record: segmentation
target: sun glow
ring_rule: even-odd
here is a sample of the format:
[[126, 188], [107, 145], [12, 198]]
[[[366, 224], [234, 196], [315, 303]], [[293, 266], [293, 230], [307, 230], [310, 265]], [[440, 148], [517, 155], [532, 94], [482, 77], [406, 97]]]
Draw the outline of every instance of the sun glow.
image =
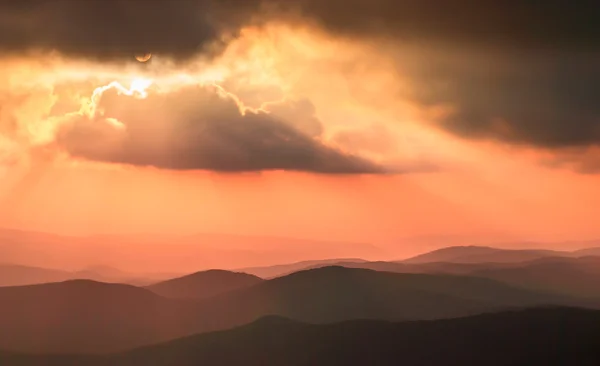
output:
[[117, 81], [113, 81], [106, 85], [98, 87], [94, 90], [88, 104], [83, 108], [83, 112], [91, 116], [95, 115], [97, 111], [97, 107], [104, 92], [111, 89], [116, 89], [118, 93], [139, 98], [144, 99], [148, 96], [147, 90], [153, 83], [152, 79], [136, 78], [131, 81], [129, 88], [126, 87], [121, 83]]
[[149, 79], [141, 78], [137, 78], [133, 80], [132, 81], [130, 85], [129, 90], [131, 93], [136, 93], [142, 98], [148, 97], [147, 96], [147, 91], [149, 87], [153, 84], [153, 80]]

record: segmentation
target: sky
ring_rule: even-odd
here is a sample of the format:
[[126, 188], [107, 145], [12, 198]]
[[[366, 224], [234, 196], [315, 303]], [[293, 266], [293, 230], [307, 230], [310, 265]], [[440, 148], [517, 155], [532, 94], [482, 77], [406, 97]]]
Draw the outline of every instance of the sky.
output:
[[[400, 252], [415, 244], [398, 239], [428, 236], [472, 236], [512, 240], [566, 241], [600, 239], [600, 53], [600, 11], [595, 1], [471, 0], [186, 0], [176, 1], [100, 0], [0, 1], [0, 227], [75, 235], [106, 233], [224, 233], [367, 242]], [[152, 54], [150, 61], [137, 62], [136, 55]]]

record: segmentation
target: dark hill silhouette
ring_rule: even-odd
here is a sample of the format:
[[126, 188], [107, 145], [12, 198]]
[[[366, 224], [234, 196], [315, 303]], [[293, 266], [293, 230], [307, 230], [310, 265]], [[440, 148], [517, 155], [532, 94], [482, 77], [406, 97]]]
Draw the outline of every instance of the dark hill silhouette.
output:
[[327, 267], [304, 271], [266, 281], [250, 288], [236, 291], [212, 299], [203, 304], [206, 312], [220, 314], [221, 318], [212, 318], [216, 323], [235, 325], [246, 323], [265, 315], [277, 315], [308, 322], [332, 322], [353, 319], [413, 320], [463, 316], [510, 307], [519, 307], [546, 304], [570, 304], [570, 298], [534, 292], [512, 287], [496, 281], [481, 278], [437, 275], [390, 273], [340, 267]]
[[554, 258], [546, 258], [527, 263], [520, 267], [500, 268], [491, 268], [474, 271], [470, 274], [477, 276], [494, 279], [509, 284], [539, 291], [553, 292], [573, 296], [595, 298], [600, 298], [600, 257], [566, 258]]
[[344, 261], [330, 264], [315, 264], [302, 270], [316, 269], [331, 266], [339, 266], [347, 268], [356, 268], [369, 269], [384, 272], [426, 274], [441, 274], [468, 275], [478, 270], [493, 268], [502, 268], [518, 266], [521, 264], [509, 263], [465, 263], [437, 262], [412, 264], [406, 263], [380, 261], [370, 262], [366, 261], [354, 262], [348, 262]]
[[461, 263], [439, 262], [412, 264], [391, 262], [340, 262], [335, 264], [348, 268], [361, 268], [387, 272], [404, 273], [438, 274], [465, 275], [493, 279], [514, 286], [542, 292], [550, 292], [570, 296], [595, 299], [600, 299], [600, 257], [583, 257], [579, 258], [561, 257], [546, 257], [531, 261], [511, 263]]
[[239, 271], [254, 274], [263, 278], [273, 278], [288, 275], [298, 271], [321, 268], [331, 266], [341, 266], [349, 268], [362, 268], [388, 272], [411, 273], [469, 274], [477, 270], [492, 268], [501, 268], [520, 265], [521, 263], [547, 257], [552, 258], [558, 256], [571, 256], [570, 252], [538, 251], [517, 251], [483, 247], [449, 247], [402, 261], [368, 261], [360, 259], [344, 259], [318, 260], [271, 266], [240, 269]]
[[440, 249], [413, 257], [400, 262], [407, 263], [451, 262], [456, 263], [494, 263], [517, 262], [524, 262], [546, 257], [567, 256], [571, 256], [572, 252], [567, 252], [548, 250], [530, 250], [524, 249], [520, 250], [502, 249], [488, 247], [472, 246], [454, 246]]
[[38, 285], [0, 288], [0, 349], [42, 352], [93, 352], [114, 351], [166, 340], [196, 332], [198, 328], [193, 323], [197, 316], [193, 308], [187, 304], [174, 302], [158, 296], [147, 290], [127, 285], [101, 283], [85, 280], [75, 280], [66, 282]]
[[315, 268], [319, 268], [338, 264], [339, 263], [365, 263], [368, 261], [358, 258], [333, 258], [335, 259], [316, 260], [304, 261], [286, 264], [260, 267], [244, 268], [238, 271], [255, 275], [267, 279], [273, 278], [290, 274], [298, 271]]
[[234, 290], [251, 286], [264, 281], [260, 278], [250, 274], [233, 272], [221, 270], [210, 270], [200, 272], [177, 278], [157, 283], [146, 287], [146, 288], [159, 295], [170, 298], [194, 298], [198, 299], [210, 297]]
[[376, 365], [380, 366], [405, 365], [435, 366], [442, 365], [483, 365], [492, 366], [527, 365], [600, 365], [600, 312], [565, 308], [544, 308], [482, 315], [458, 319], [418, 322], [393, 323], [378, 321], [352, 321], [333, 324], [311, 325], [270, 317], [239, 328], [189, 337], [108, 357], [36, 356], [0, 355], [0, 363], [15, 366], [73, 366], [77, 365], [96, 366], [190, 366], [201, 365], [222, 366], [237, 365], [254, 366], [273, 365], [309, 366], [314, 365], [343, 366]]
[[109, 284], [86, 281], [73, 281], [42, 285], [0, 288], [0, 349], [13, 351], [46, 352], [109, 352], [150, 344], [191, 334], [225, 329], [248, 323], [267, 315], [276, 315], [313, 323], [326, 323], [356, 319], [372, 319], [396, 321], [433, 319], [463, 316], [509, 308], [554, 304], [580, 304], [569, 298], [516, 288], [490, 279], [444, 275], [390, 273], [339, 267], [327, 267], [295, 273], [201, 300], [178, 300], [161, 297], [148, 290], [127, 285]]

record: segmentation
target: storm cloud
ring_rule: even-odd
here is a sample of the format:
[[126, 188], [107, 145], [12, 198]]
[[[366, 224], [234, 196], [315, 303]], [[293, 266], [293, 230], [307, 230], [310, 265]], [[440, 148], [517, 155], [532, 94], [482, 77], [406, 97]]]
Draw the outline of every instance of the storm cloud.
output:
[[415, 86], [411, 97], [426, 106], [447, 105], [452, 106], [452, 111], [437, 121], [439, 126], [461, 137], [473, 139], [493, 139], [521, 145], [532, 145], [550, 149], [592, 145], [600, 143], [600, 56], [577, 57], [566, 55], [553, 57], [531, 54], [526, 55], [492, 54], [477, 58], [462, 57], [459, 61], [441, 57], [415, 61], [414, 65], [408, 67], [410, 76]]
[[[228, 29], [238, 29], [235, 13], [228, 17], [229, 24], [218, 23], [217, 17], [219, 13], [212, 1], [202, 1], [184, 0], [179, 1], [97, 0], [58, 0], [54, 1], [36, 0], [10, 1], [4, 0], [0, 4], [0, 51], [14, 53], [28, 51], [56, 51], [67, 56], [84, 57], [102, 60], [127, 59], [138, 53], [152, 52], [175, 58], [186, 58], [199, 53], [207, 52], [210, 46]], [[236, 7], [242, 8], [243, 2], [236, 1]]]
[[100, 161], [178, 170], [208, 170], [224, 172], [275, 170], [287, 170], [334, 174], [386, 173], [383, 168], [362, 158], [350, 155], [325, 145], [318, 140], [304, 134], [291, 123], [261, 111], [247, 111], [243, 114], [232, 97], [220, 94], [217, 88], [193, 86], [169, 94], [151, 93], [144, 99], [120, 94], [114, 90], [106, 91], [98, 106], [99, 113], [94, 116], [72, 114], [58, 135], [58, 143], [74, 156]]
[[304, 19], [309, 19], [331, 32], [356, 37], [388, 37], [400, 42], [408, 41], [475, 45], [484, 47], [531, 48], [553, 50], [557, 48], [578, 50], [599, 49], [600, 26], [597, 21], [600, 11], [595, 1], [550, 0], [546, 1], [522, 0], [493, 1], [489, 0], [286, 0], [154, 0], [150, 1], [132, 0], [54, 0], [22, 0], [18, 1], [2, 0], [0, 4], [0, 50], [4, 52], [35, 49], [54, 50], [69, 55], [99, 58], [128, 57], [135, 53], [150, 52], [176, 57], [185, 57], [206, 51], [206, 47], [215, 41], [222, 41], [223, 33], [234, 34], [239, 28], [252, 23], [274, 20], [284, 20], [299, 16]]
[[[0, 0], [0, 53], [9, 54], [36, 51], [55, 51], [65, 56], [107, 60], [131, 59], [132, 54], [150, 52], [177, 60], [217, 51], [245, 26], [265, 24], [271, 21], [309, 24], [330, 34], [362, 42], [395, 58], [399, 73], [413, 85], [409, 95], [399, 95], [425, 107], [440, 105], [451, 106], [453, 111], [435, 121], [434, 126], [466, 139], [486, 139], [558, 150], [566, 148], [598, 146], [600, 142], [600, 12], [597, 1], [535, 0], [249, 0], [110, 0], [26, 0], [16, 1]], [[203, 132], [182, 133], [185, 129], [169, 131], [185, 143], [169, 153], [143, 152], [141, 134], [134, 127], [139, 116], [123, 118], [130, 121], [120, 140], [109, 140], [122, 147], [110, 152], [93, 151], [103, 159], [184, 169], [208, 164], [204, 158], [219, 148], [202, 150], [190, 142], [194, 136], [205, 146], [220, 146], [216, 141], [227, 140], [249, 156], [266, 159], [263, 168], [292, 167], [329, 171], [325, 166], [311, 166], [308, 161], [337, 161], [341, 171], [372, 170], [364, 163], [325, 147], [313, 138], [321, 132], [320, 121], [313, 116], [295, 122], [295, 127], [284, 123], [276, 114], [295, 115], [306, 106], [272, 106], [273, 113], [228, 114], [230, 120], [245, 122], [224, 124], [202, 123]], [[239, 160], [232, 159], [237, 148], [231, 145], [226, 152], [214, 155], [215, 168], [226, 170], [245, 169]], [[89, 146], [74, 147], [66, 139], [72, 153], [90, 156]], [[283, 156], [273, 156], [267, 147], [267, 140], [283, 149]], [[190, 109], [183, 120], [201, 120], [207, 111], [199, 111], [197, 117]], [[71, 133], [85, 134], [78, 123]], [[311, 151], [312, 160], [297, 151]], [[144, 101], [136, 101], [128, 104], [144, 103], [143, 108], [153, 108]], [[109, 139], [116, 138], [112, 126]], [[182, 115], [173, 112], [168, 118]], [[185, 159], [184, 151], [192, 155]]]

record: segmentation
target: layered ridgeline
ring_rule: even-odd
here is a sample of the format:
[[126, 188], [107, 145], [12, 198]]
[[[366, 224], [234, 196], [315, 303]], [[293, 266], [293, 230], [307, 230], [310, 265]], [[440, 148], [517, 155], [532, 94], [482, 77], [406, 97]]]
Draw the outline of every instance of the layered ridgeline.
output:
[[57, 282], [70, 280], [85, 279], [102, 282], [119, 283], [123, 283], [137, 285], [145, 285], [157, 282], [161, 279], [170, 278], [174, 274], [164, 273], [130, 273], [108, 266], [92, 266], [81, 269], [82, 270], [69, 271], [13, 264], [0, 264], [0, 287], [13, 286], [19, 286]]
[[23, 355], [0, 352], [0, 364], [15, 366], [139, 366], [192, 366], [201, 365], [224, 366], [236, 365], [257, 366], [308, 366], [312, 365], [345, 366], [376, 365], [380, 366], [411, 365], [479, 365], [498, 366], [521, 365], [596, 365], [600, 363], [600, 312], [566, 308], [540, 308], [526, 310], [488, 314], [448, 320], [397, 323], [363, 320], [321, 325], [301, 323], [278, 317], [268, 317], [238, 328], [193, 336], [121, 353], [102, 356], [42, 355]]
[[590, 248], [572, 251], [564, 251], [537, 249], [505, 249], [477, 246], [454, 246], [440, 249], [418, 255], [404, 260], [392, 261], [369, 261], [361, 259], [334, 259], [307, 261], [280, 265], [244, 268], [238, 271], [259, 276], [265, 278], [272, 278], [292, 273], [297, 271], [335, 265], [358, 268], [366, 268], [383, 271], [414, 273], [440, 273], [469, 274], [478, 269], [502, 268], [514, 266], [516, 267], [528, 262], [544, 259], [562, 258], [567, 259], [575, 259], [595, 256], [600, 257], [600, 248]]
[[[387, 262], [347, 261], [333, 262], [337, 266], [342, 266], [348, 268], [360, 268], [386, 272], [423, 274], [458, 275], [492, 279], [512, 286], [530, 290], [554, 293], [560, 295], [594, 299], [600, 298], [600, 256], [572, 257], [546, 257], [524, 262], [494, 263], [461, 263], [443, 262], [421, 263], [416, 264], [410, 263]], [[313, 264], [310, 268], [321, 268], [322, 264]]]
[[547, 305], [572, 305], [595, 306], [595, 303], [558, 295], [518, 288], [490, 279], [464, 276], [392, 273], [339, 267], [326, 267], [300, 272], [255, 284], [201, 300], [165, 298], [147, 289], [125, 285], [100, 283], [89, 281], [73, 281], [41, 285], [0, 288], [0, 349], [27, 352], [107, 352], [124, 350], [193, 334], [229, 328], [248, 323], [265, 316], [275, 315], [312, 323], [326, 323], [357, 319], [370, 319], [394, 321], [451, 318], [507, 309]]
[[211, 270], [198, 272], [188, 275], [160, 282], [146, 287], [146, 288], [155, 293], [168, 298], [191, 299], [199, 299], [212, 297], [230, 291], [248, 287], [255, 285], [263, 281], [260, 277], [244, 273], [233, 272], [221, 270]]
[[477, 246], [455, 246], [436, 250], [407, 259], [401, 262], [408, 263], [422, 263], [441, 262], [464, 263], [512, 263], [528, 261], [542, 258], [555, 257], [570, 257], [575, 258], [589, 256], [600, 256], [600, 248], [589, 248], [572, 251], [563, 251], [539, 249], [505, 249]]

